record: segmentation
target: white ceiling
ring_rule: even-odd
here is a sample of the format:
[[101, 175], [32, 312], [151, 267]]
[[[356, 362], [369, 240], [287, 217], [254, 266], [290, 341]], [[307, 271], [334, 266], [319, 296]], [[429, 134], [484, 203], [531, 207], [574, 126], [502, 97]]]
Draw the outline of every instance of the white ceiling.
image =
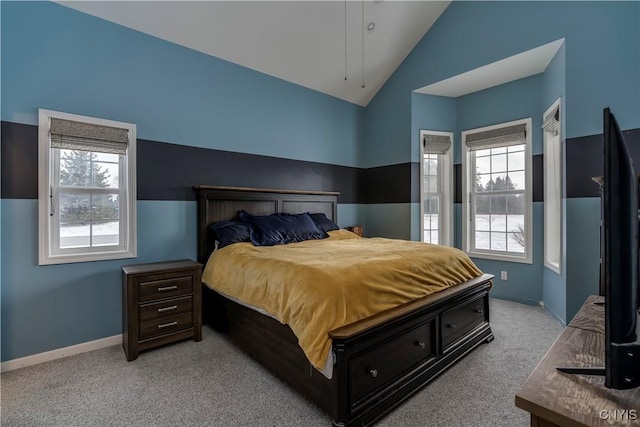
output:
[[565, 40], [560, 39], [555, 41], [475, 69], [415, 90], [414, 92], [433, 95], [452, 97], [457, 97], [503, 84], [543, 72], [547, 67]]
[[[389, 77], [447, 7], [450, 1], [368, 1], [209, 1], [58, 1], [63, 5], [122, 25], [226, 60], [365, 107]], [[366, 87], [362, 88], [362, 76], [363, 6], [365, 27], [371, 21], [376, 22], [373, 31], [364, 31], [364, 80]], [[345, 82], [345, 6], [346, 4], [347, 77]]]

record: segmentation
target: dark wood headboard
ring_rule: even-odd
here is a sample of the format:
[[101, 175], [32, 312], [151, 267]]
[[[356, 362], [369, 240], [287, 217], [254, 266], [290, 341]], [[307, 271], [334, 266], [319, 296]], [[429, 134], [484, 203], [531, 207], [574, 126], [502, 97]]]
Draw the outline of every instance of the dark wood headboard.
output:
[[198, 261], [206, 264], [208, 254], [207, 229], [209, 224], [216, 221], [236, 219], [239, 211], [244, 210], [254, 215], [269, 215], [275, 213], [301, 213], [306, 212], [326, 214], [329, 219], [337, 223], [337, 202], [338, 192], [286, 190], [257, 188], [230, 187], [198, 185], [194, 187], [198, 204]]

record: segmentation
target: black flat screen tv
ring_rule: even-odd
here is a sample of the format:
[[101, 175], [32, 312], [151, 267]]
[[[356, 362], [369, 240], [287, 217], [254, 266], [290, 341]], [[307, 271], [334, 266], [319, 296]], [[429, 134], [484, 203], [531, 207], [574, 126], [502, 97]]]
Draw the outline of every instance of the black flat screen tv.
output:
[[624, 137], [613, 114], [607, 107], [604, 111], [604, 170], [603, 219], [604, 239], [602, 245], [605, 291], [605, 366], [597, 368], [557, 368], [561, 371], [574, 374], [605, 375], [605, 387], [617, 389], [627, 389], [640, 386], [640, 344], [638, 340], [639, 276], [639, 223], [638, 200], [639, 194], [638, 177]]

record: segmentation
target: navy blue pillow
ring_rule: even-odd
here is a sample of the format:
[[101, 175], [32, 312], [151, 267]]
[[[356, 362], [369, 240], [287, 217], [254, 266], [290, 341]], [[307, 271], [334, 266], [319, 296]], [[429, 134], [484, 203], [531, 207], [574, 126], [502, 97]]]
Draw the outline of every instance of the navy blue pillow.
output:
[[239, 242], [250, 242], [250, 228], [245, 223], [237, 221], [220, 221], [209, 224], [208, 228], [209, 232], [210, 252], [215, 248], [211, 245], [214, 241], [218, 241], [218, 249]]
[[329, 219], [327, 217], [324, 213], [311, 213], [309, 215], [315, 224], [318, 229], [322, 231], [327, 232], [339, 229], [339, 226]]
[[318, 229], [311, 218], [307, 213], [301, 214], [277, 214], [266, 216], [254, 216], [244, 211], [240, 211], [238, 217], [246, 224], [250, 225], [251, 232], [250, 237], [251, 242], [256, 246], [270, 246], [297, 242], [314, 239], [323, 239], [329, 237], [326, 233]]

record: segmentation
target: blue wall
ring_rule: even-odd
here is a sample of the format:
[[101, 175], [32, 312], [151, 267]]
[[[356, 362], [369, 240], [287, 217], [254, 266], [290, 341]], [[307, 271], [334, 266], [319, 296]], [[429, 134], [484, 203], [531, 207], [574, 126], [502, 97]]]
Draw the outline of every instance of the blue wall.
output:
[[515, 2], [452, 2], [434, 25], [416, 46], [367, 107], [364, 133], [368, 144], [361, 166], [370, 167], [418, 160], [417, 153], [408, 147], [411, 137], [411, 94], [413, 90], [471, 70], [559, 39], [565, 38], [566, 60], [567, 138], [601, 133], [601, 108], [608, 105], [621, 113], [618, 118], [622, 128], [637, 128], [640, 124], [640, 105], [638, 98], [640, 83], [640, 37], [637, 18], [640, 7], [638, 2]]
[[592, 198], [572, 198], [566, 199], [567, 245], [567, 285], [566, 301], [567, 323], [575, 315], [588, 295], [598, 294], [599, 288], [600, 236], [600, 198], [594, 197]]
[[362, 107], [251, 70], [52, 3], [32, 2], [2, 2], [2, 63], [3, 69], [2, 120], [37, 125], [37, 107], [136, 123], [138, 138], [185, 145], [351, 166], [357, 166], [357, 143], [360, 138]]
[[[611, 106], [623, 129], [640, 128], [640, 49], [639, 2], [452, 2], [435, 24], [416, 46], [366, 108], [364, 133], [369, 145], [362, 157], [361, 166], [368, 167], [419, 160], [414, 133], [414, 90], [562, 38], [566, 42], [543, 75], [538, 102], [538, 113], [534, 115], [534, 130], [539, 130], [540, 116], [557, 97], [562, 95], [565, 115], [564, 138], [570, 138], [601, 133], [602, 107]], [[555, 317], [569, 321], [586, 295], [597, 291], [597, 275], [578, 266], [586, 262], [597, 267], [599, 241], [593, 231], [593, 220], [573, 220], [583, 202], [567, 200], [564, 219], [566, 238], [564, 273], [560, 277], [542, 266], [542, 205], [533, 208], [540, 216], [535, 233], [539, 249], [534, 249], [535, 280], [539, 281], [524, 298], [542, 299]], [[477, 126], [484, 125], [500, 112], [479, 105], [475, 114]], [[466, 116], [458, 104], [458, 131], [475, 125], [461, 123], [460, 118]], [[542, 154], [542, 141], [539, 136], [534, 139], [533, 154]], [[413, 224], [416, 216], [413, 210], [403, 220]], [[484, 269], [497, 269], [497, 265], [480, 263]], [[496, 285], [496, 295], [504, 292]], [[504, 267], [519, 270], [519, 266]], [[455, 216], [461, 216], [458, 207]], [[405, 237], [415, 236], [414, 231]]]
[[196, 207], [195, 202], [165, 201], [139, 201], [137, 206], [138, 212], [138, 238], [139, 254], [137, 259], [44, 266], [37, 266], [37, 200], [2, 199], [2, 222], [2, 361], [115, 335], [121, 332], [122, 306], [122, 283], [120, 267], [125, 264], [187, 258], [196, 259]]
[[[420, 130], [427, 130], [449, 132], [454, 132], [457, 128], [456, 120], [457, 116], [457, 102], [455, 98], [429, 95], [417, 93], [411, 93], [411, 132], [412, 148], [417, 150], [415, 157], [419, 162], [420, 144]], [[455, 159], [460, 157], [458, 153], [458, 157], [454, 157], [454, 163], [456, 163]], [[454, 144], [455, 151], [459, 148]]]
[[[542, 87], [542, 73], [533, 76], [508, 83], [488, 89], [476, 92], [457, 98], [457, 135], [463, 131], [490, 125], [531, 117], [532, 121], [532, 155], [542, 154], [542, 133], [541, 129], [543, 112], [540, 94]], [[454, 156], [454, 163], [461, 163], [461, 150], [456, 150], [457, 156]]]
[[[420, 122], [434, 101], [412, 94], [413, 90], [564, 37], [565, 45], [542, 78], [539, 114], [518, 114], [535, 118], [564, 90], [567, 138], [601, 133], [601, 108], [611, 106], [623, 128], [640, 128], [640, 3], [634, 2], [453, 2], [365, 109], [360, 107], [51, 3], [31, 2], [2, 2], [0, 6], [2, 62], [1, 120], [36, 125], [38, 107], [137, 123], [139, 138], [193, 146], [363, 168], [419, 161], [417, 128], [441, 125], [440, 131], [453, 124], [457, 130], [500, 121], [505, 114], [498, 104], [490, 111], [476, 111], [467, 123], [447, 116], [436, 122]], [[121, 264], [195, 257], [195, 202], [174, 200], [138, 202], [139, 258], [131, 260], [37, 267], [37, 200], [3, 198], [0, 207], [1, 219], [2, 361], [121, 333]], [[597, 199], [566, 199], [567, 277], [554, 277], [541, 266], [542, 203], [534, 204], [534, 263], [532, 276], [539, 286], [517, 286], [530, 278], [525, 265], [477, 262], [486, 271], [509, 270], [510, 285], [497, 283], [494, 294], [530, 302], [542, 299], [561, 319], [564, 306], [567, 320], [598, 281], [590, 269], [597, 269]], [[338, 206], [341, 225], [364, 223], [366, 234], [416, 239], [419, 205], [407, 199], [406, 203], [352, 204]], [[488, 109], [471, 95], [455, 109]], [[460, 223], [460, 204], [454, 208], [456, 223]], [[542, 151], [539, 135], [533, 153]], [[405, 183], [413, 189], [418, 176]], [[579, 268], [586, 261], [590, 268]]]
[[[362, 129], [363, 108], [337, 99], [96, 18], [53, 3], [31, 2], [1, 2], [2, 121], [36, 125], [38, 107], [135, 123], [138, 138], [177, 144], [357, 167], [357, 151]], [[121, 265], [196, 257], [196, 202], [180, 200], [138, 200], [138, 255], [137, 259], [47, 266], [37, 266], [37, 199], [2, 199], [1, 206], [1, 328], [2, 361], [21, 357], [121, 333]], [[338, 206], [340, 225], [345, 226], [364, 222], [358, 203]]]

